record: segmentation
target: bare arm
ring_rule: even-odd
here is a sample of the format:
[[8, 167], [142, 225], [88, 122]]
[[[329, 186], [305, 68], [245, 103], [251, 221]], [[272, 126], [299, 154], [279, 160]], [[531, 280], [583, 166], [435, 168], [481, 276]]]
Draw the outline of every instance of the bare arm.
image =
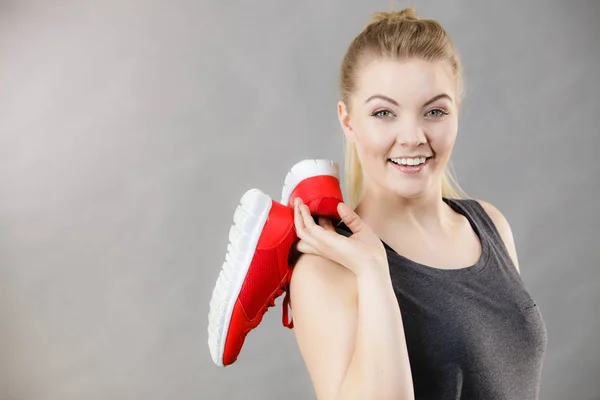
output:
[[340, 388], [340, 399], [350, 398], [355, 393], [363, 394], [357, 398], [398, 399], [414, 399], [413, 384], [401, 315], [397, 300], [393, 291], [387, 265], [385, 270], [375, 266], [371, 269], [367, 269], [357, 277], [358, 305], [358, 319], [356, 343], [353, 356], [344, 380]]
[[414, 399], [413, 385], [399, 305], [393, 291], [387, 265], [371, 265], [358, 275], [330, 260], [314, 255], [304, 254], [296, 264], [291, 283], [291, 299], [297, 341], [319, 400], [374, 399], [383, 400]]

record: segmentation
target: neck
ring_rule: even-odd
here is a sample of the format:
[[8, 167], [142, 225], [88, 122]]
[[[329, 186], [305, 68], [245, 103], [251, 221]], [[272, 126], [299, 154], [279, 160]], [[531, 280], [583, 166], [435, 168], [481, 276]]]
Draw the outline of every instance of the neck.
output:
[[410, 231], [423, 233], [432, 232], [438, 233], [448, 231], [451, 223], [452, 212], [442, 198], [441, 188], [428, 191], [424, 195], [414, 198], [405, 198], [375, 190], [366, 190], [362, 199], [356, 208], [356, 212], [378, 236], [382, 238], [389, 237], [400, 231]]

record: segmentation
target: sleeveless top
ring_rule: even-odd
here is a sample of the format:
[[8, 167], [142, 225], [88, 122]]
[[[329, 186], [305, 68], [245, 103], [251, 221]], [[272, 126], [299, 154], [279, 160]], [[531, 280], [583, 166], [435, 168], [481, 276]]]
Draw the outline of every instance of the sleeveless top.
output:
[[[457, 269], [439, 269], [417, 263], [402, 256], [384, 243], [387, 253], [392, 284], [401, 311], [413, 380], [416, 400], [538, 400], [542, 368], [547, 342], [547, 332], [540, 311], [524, 285], [494, 224], [481, 205], [475, 200], [443, 199], [455, 211], [467, 218], [480, 240], [482, 252], [478, 261], [473, 266]], [[341, 222], [335, 229], [347, 237], [353, 233]]]

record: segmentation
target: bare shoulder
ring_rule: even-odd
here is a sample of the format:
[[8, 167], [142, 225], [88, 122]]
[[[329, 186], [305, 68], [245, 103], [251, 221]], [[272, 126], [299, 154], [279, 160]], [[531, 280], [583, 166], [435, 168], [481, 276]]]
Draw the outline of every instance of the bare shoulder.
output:
[[[353, 273], [346, 268], [330, 260], [317, 255], [309, 254], [303, 254], [294, 265], [290, 285], [290, 304], [297, 305], [300, 309], [294, 314], [298, 314], [305, 306], [310, 307], [313, 302], [330, 298], [337, 301], [352, 302], [357, 299], [356, 279]], [[320, 304], [313, 304], [317, 306]]]
[[358, 298], [356, 286], [356, 279], [353, 273], [337, 263], [315, 255], [303, 254], [294, 266], [290, 286], [290, 302], [294, 324], [294, 331], [298, 347], [312, 381], [318, 399], [330, 399], [335, 398], [350, 363], [355, 342], [358, 317]]
[[348, 284], [356, 279], [350, 270], [328, 259], [312, 254], [303, 254], [298, 260], [294, 266], [291, 284], [299, 288], [306, 283], [313, 287], [316, 285], [330, 289], [332, 284], [334, 290], [342, 290], [347, 289], [343, 283]]
[[516, 269], [520, 272], [513, 233], [509, 223], [505, 216], [501, 213], [499, 209], [487, 201], [481, 200], [476, 200], [484, 209], [496, 227], [515, 265]]

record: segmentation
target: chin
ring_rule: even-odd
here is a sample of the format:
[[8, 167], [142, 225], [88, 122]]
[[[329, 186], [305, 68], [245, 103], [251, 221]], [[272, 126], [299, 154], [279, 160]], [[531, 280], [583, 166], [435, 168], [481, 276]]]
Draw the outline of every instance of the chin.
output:
[[400, 180], [396, 180], [395, 182], [387, 182], [386, 189], [395, 196], [398, 197], [408, 199], [414, 199], [419, 198], [425, 196], [430, 193], [433, 189], [433, 182], [431, 182], [431, 179], [421, 179], [410, 182]]
[[429, 191], [425, 188], [420, 188], [422, 189], [416, 188], [405, 188], [401, 189], [395, 188], [392, 192], [398, 197], [406, 199], [416, 199], [424, 196]]
[[393, 194], [394, 196], [407, 199], [416, 199], [427, 195], [435, 189], [437, 178], [436, 169], [430, 164], [422, 171], [417, 174], [399, 175], [395, 168], [392, 170], [392, 174], [386, 176], [385, 182], [382, 182], [387, 191]]

